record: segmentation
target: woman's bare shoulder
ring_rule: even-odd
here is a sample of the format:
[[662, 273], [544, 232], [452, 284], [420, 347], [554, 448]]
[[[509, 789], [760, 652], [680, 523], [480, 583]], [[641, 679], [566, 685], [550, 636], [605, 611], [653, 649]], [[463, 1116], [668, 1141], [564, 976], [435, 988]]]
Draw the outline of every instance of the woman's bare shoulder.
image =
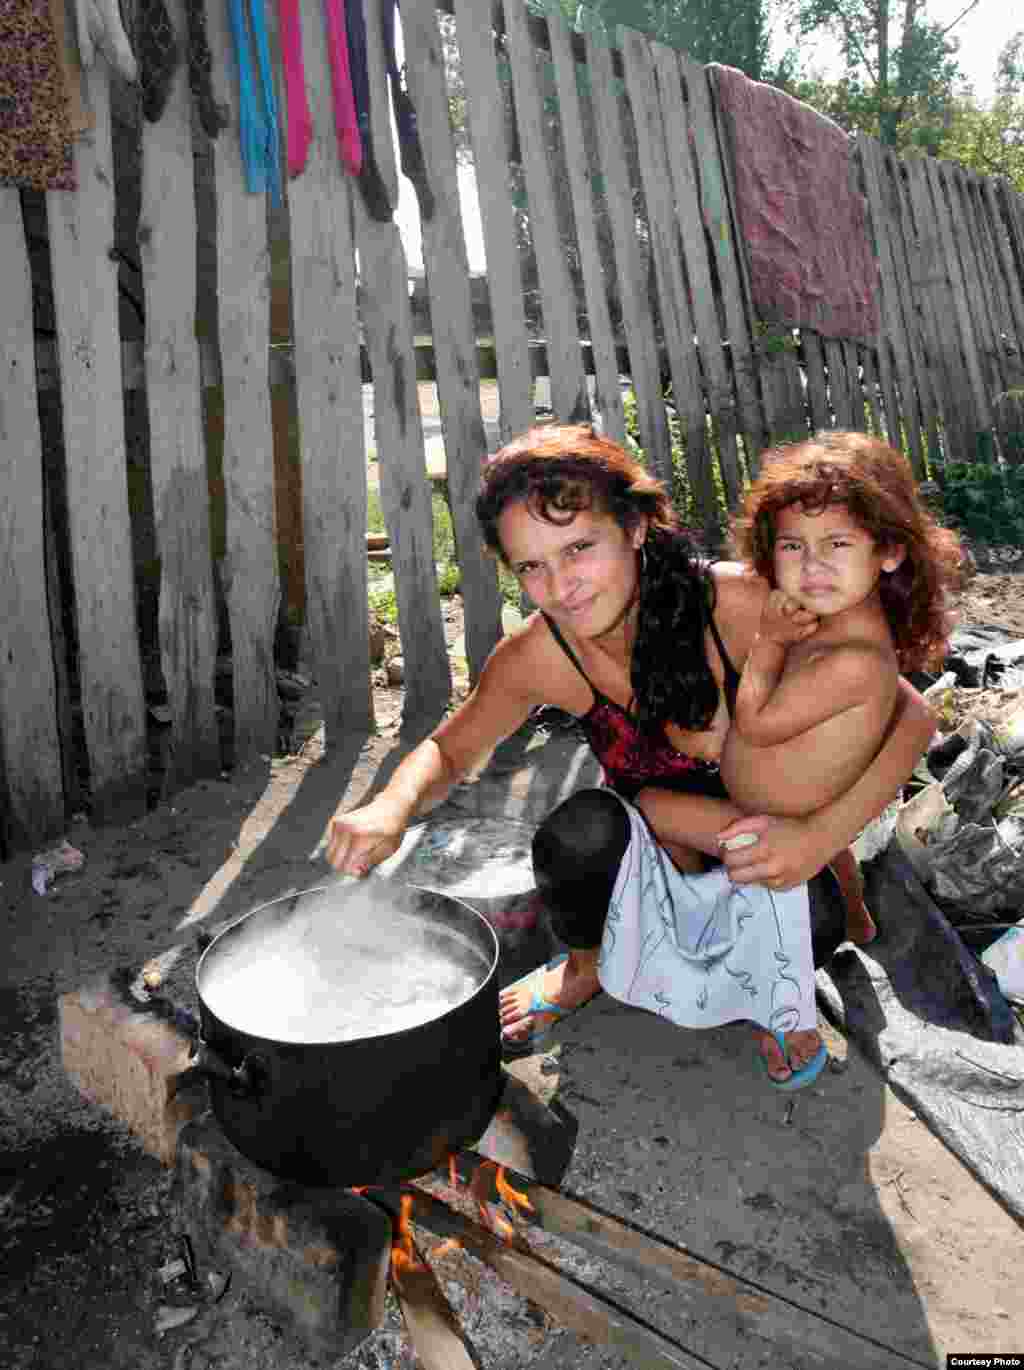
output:
[[561, 693], [558, 687], [563, 677], [568, 675], [566, 658], [557, 645], [542, 615], [534, 611], [521, 623], [505, 634], [494, 649], [485, 669], [491, 683], [531, 698], [532, 704], [558, 704], [560, 699], [549, 697]]
[[744, 563], [729, 561], [719, 561], [711, 564], [708, 569], [715, 591], [716, 612], [731, 613], [760, 612], [770, 588], [769, 583]]

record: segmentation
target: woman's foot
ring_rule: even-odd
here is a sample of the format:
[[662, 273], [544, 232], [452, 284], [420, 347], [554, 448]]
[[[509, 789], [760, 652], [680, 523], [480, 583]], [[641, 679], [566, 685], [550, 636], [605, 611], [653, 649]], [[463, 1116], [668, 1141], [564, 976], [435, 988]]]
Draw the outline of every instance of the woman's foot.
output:
[[[565, 960], [560, 961], [542, 974], [536, 974], [502, 991], [499, 997], [499, 1014], [503, 1040], [512, 1045], [524, 1042], [542, 1032], [560, 1017], [587, 1002], [600, 990], [597, 969], [599, 948], [581, 951], [570, 950]], [[552, 1006], [547, 1012], [534, 1007], [539, 1001]]]
[[803, 1068], [815, 1059], [822, 1046], [822, 1039], [816, 1030], [798, 1030], [785, 1035], [785, 1054], [772, 1032], [757, 1026], [754, 1030], [758, 1049], [763, 1059], [769, 1079], [778, 1084], [787, 1081], [794, 1072]]

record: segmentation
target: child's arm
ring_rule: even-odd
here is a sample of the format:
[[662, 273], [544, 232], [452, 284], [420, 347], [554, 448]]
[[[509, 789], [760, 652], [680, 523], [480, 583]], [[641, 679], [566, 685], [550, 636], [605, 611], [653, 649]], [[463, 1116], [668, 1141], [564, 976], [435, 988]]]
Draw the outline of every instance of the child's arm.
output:
[[819, 626], [817, 617], [799, 606], [782, 591], [773, 589], [764, 603], [758, 629], [742, 672], [732, 724], [744, 741], [755, 746], [767, 746], [786, 741], [837, 712], [833, 707], [817, 719], [794, 721], [793, 704], [799, 705], [800, 692], [780, 684], [788, 651], [795, 644], [813, 635]]
[[768, 747], [787, 742], [855, 707], [895, 689], [896, 668], [878, 651], [868, 644], [849, 644], [832, 648], [820, 657], [783, 676], [760, 710], [741, 712], [740, 699], [749, 666], [745, 670], [738, 695], [734, 725], [745, 743], [755, 747]]

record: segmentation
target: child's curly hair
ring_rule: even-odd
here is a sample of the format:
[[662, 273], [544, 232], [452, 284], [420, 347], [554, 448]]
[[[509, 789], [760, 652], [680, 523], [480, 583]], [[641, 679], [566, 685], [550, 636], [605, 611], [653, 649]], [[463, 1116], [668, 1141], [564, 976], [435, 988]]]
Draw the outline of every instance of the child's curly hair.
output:
[[880, 439], [855, 431], [829, 430], [796, 445], [778, 447], [764, 454], [761, 473], [749, 490], [742, 510], [731, 524], [734, 552], [770, 582], [774, 580], [775, 517], [782, 509], [799, 501], [805, 512], [820, 512], [830, 505], [843, 505], [879, 547], [902, 545], [906, 554], [897, 570], [882, 575], [878, 588], [902, 672], [940, 663], [947, 646], [946, 592], [962, 583], [963, 555], [958, 535], [937, 523], [920, 499], [912, 469], [902, 454]]
[[509, 442], [485, 464], [475, 510], [486, 546], [504, 561], [497, 520], [511, 503], [522, 502], [534, 516], [551, 524], [569, 524], [579, 511], [592, 508], [610, 514], [628, 534], [642, 516], [648, 520], [640, 580], [637, 631], [631, 658], [631, 680], [637, 717], [642, 727], [655, 731], [669, 719], [688, 731], [708, 728], [718, 703], [718, 689], [705, 653], [704, 634], [712, 603], [711, 579], [704, 574], [694, 546], [681, 526], [665, 487], [618, 444], [586, 425], [538, 425]]

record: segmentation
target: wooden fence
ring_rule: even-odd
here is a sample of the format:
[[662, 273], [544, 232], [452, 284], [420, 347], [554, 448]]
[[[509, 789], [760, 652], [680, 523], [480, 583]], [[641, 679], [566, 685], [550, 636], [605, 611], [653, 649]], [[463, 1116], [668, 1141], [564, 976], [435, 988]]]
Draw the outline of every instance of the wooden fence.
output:
[[[318, 5], [302, 6], [303, 40], [314, 133], [307, 169], [286, 186], [289, 346], [273, 346], [267, 201], [246, 191], [237, 135], [230, 128], [213, 144], [194, 126], [185, 72], [178, 70], [164, 117], [140, 127], [136, 180], [111, 132], [111, 87], [104, 66], [86, 77], [95, 128], [75, 145], [79, 191], [47, 193], [41, 254], [27, 196], [0, 186], [0, 357], [4, 373], [0, 428], [0, 646], [0, 840], [10, 852], [59, 830], [84, 783], [96, 819], [139, 812], [145, 801], [147, 715], [125, 443], [142, 442], [160, 578], [155, 636], [171, 714], [172, 783], [186, 783], [221, 766], [214, 684], [218, 634], [210, 502], [211, 393], [223, 411], [223, 587], [230, 629], [235, 759], [273, 752], [278, 718], [274, 647], [279, 601], [272, 391], [283, 375], [293, 396], [300, 455], [305, 637], [330, 740], [372, 726], [366, 564], [367, 471], [362, 368], [372, 369], [374, 426], [405, 664], [407, 721], [438, 719], [450, 698], [450, 679], [435, 572], [407, 266], [397, 226], [372, 217], [337, 159], [329, 72]], [[480, 405], [480, 372], [439, 23], [452, 31], [459, 53], [484, 235], [502, 436], [527, 428], [537, 414], [532, 356], [541, 337], [555, 416], [599, 415], [607, 432], [622, 440], [630, 422], [654, 472], [669, 480], [684, 467], [696, 522], [711, 536], [768, 442], [830, 425], [873, 428], [906, 445], [917, 468], [974, 451], [1000, 393], [1024, 383], [1024, 211], [1008, 185], [932, 160], [901, 161], [867, 137], [855, 144], [878, 262], [883, 327], [876, 346], [825, 338], [755, 319], [709, 73], [681, 54], [623, 30], [614, 50], [514, 1], [453, 0], [440, 15], [430, 0], [402, 0], [405, 58], [434, 212], [422, 223], [433, 348], [465, 615], [468, 664], [474, 677], [501, 630], [495, 567], [482, 556], [471, 507], [487, 443]], [[374, 153], [393, 205], [399, 176], [389, 125], [379, 0], [367, 0]], [[143, 333], [133, 342], [119, 299], [118, 228], [134, 195]], [[229, 107], [237, 106], [225, 5], [207, 5], [215, 84]], [[40, 282], [52, 289], [52, 340], [40, 326]]]

